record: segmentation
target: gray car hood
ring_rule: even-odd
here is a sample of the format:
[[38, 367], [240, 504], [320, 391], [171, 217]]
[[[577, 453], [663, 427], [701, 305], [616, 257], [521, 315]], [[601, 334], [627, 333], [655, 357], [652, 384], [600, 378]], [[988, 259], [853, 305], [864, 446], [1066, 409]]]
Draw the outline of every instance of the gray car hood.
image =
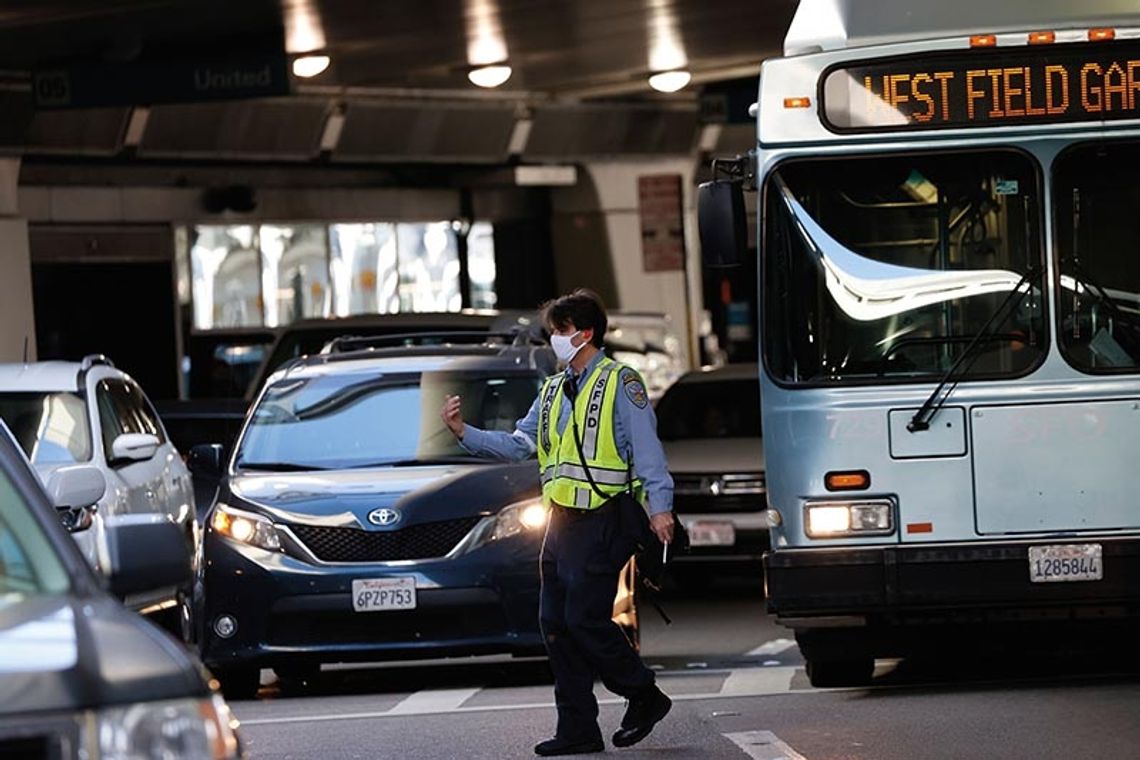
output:
[[40, 597], [0, 607], [0, 717], [39, 712], [70, 711], [137, 702], [203, 696], [209, 693], [200, 666], [183, 653], [171, 638], [108, 597]]
[[763, 440], [759, 437], [749, 438], [729, 438], [685, 439], [663, 442], [670, 472], [678, 474], [717, 474], [762, 472], [765, 468]]

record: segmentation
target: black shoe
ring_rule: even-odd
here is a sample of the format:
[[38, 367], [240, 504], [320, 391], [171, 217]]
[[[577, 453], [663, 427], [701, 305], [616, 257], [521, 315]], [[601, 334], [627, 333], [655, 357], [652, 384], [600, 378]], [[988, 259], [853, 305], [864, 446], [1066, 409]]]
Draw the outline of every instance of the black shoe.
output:
[[541, 742], [534, 747], [535, 754], [541, 756], [551, 756], [596, 753], [603, 752], [605, 747], [601, 737], [590, 739], [566, 739], [555, 737], [554, 738]]
[[621, 727], [612, 737], [613, 744], [620, 748], [629, 747], [639, 742], [651, 733], [655, 725], [665, 717], [671, 709], [672, 701], [654, 685], [651, 690], [642, 695], [631, 700], [622, 722]]

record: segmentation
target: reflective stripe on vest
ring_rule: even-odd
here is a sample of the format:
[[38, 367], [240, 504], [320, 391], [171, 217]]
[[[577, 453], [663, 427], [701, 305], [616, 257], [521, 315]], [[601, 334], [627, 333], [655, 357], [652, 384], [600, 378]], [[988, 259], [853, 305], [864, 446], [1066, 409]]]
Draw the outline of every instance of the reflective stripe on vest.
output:
[[562, 391], [563, 376], [549, 378], [542, 389], [538, 436], [538, 453], [544, 500], [565, 506], [589, 509], [600, 507], [607, 499], [631, 487], [641, 499], [641, 482], [631, 479], [630, 467], [617, 447], [614, 418], [620, 373], [624, 366], [604, 357], [585, 382], [571, 412], [577, 420], [582, 444], [582, 453], [594, 482], [605, 496], [592, 489], [574, 439], [573, 422], [568, 422], [565, 430], [559, 433], [558, 422], [565, 397]]

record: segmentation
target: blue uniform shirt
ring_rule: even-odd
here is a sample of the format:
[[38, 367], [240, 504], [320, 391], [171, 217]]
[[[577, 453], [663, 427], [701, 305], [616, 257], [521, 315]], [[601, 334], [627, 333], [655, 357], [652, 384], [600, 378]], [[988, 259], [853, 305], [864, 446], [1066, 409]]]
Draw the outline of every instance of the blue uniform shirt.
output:
[[[671, 511], [673, 503], [673, 481], [669, 473], [663, 448], [657, 435], [656, 417], [641, 379], [635, 372], [627, 368], [622, 370], [615, 406], [614, 432], [618, 449], [626, 461], [632, 463], [635, 475], [643, 482], [648, 498], [650, 515]], [[540, 399], [536, 398], [526, 415], [517, 421], [515, 432], [487, 431], [465, 424], [461, 445], [473, 454], [519, 462], [535, 454], [540, 412]], [[568, 366], [566, 374], [578, 380], [589, 376], [605, 355], [600, 350], [579, 376]], [[556, 425], [560, 435], [564, 434], [569, 423], [571, 404], [563, 403]]]

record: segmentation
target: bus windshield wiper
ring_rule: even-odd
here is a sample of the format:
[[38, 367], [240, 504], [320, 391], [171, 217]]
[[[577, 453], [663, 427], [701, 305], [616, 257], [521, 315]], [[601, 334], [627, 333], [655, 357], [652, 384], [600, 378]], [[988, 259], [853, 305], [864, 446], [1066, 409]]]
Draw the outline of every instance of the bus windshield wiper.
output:
[[1038, 275], [1038, 267], [1031, 267], [1024, 274], [966, 346], [907, 425], [907, 429], [912, 433], [929, 429], [930, 422], [945, 403], [961, 379], [973, 364], [973, 357], [967, 364], [966, 359], [975, 356], [975, 351], [991, 334], [991, 328], [996, 329], [1001, 327], [1012, 313], [1011, 306], [1019, 302], [1017, 296], [1022, 295], [1021, 289]]

